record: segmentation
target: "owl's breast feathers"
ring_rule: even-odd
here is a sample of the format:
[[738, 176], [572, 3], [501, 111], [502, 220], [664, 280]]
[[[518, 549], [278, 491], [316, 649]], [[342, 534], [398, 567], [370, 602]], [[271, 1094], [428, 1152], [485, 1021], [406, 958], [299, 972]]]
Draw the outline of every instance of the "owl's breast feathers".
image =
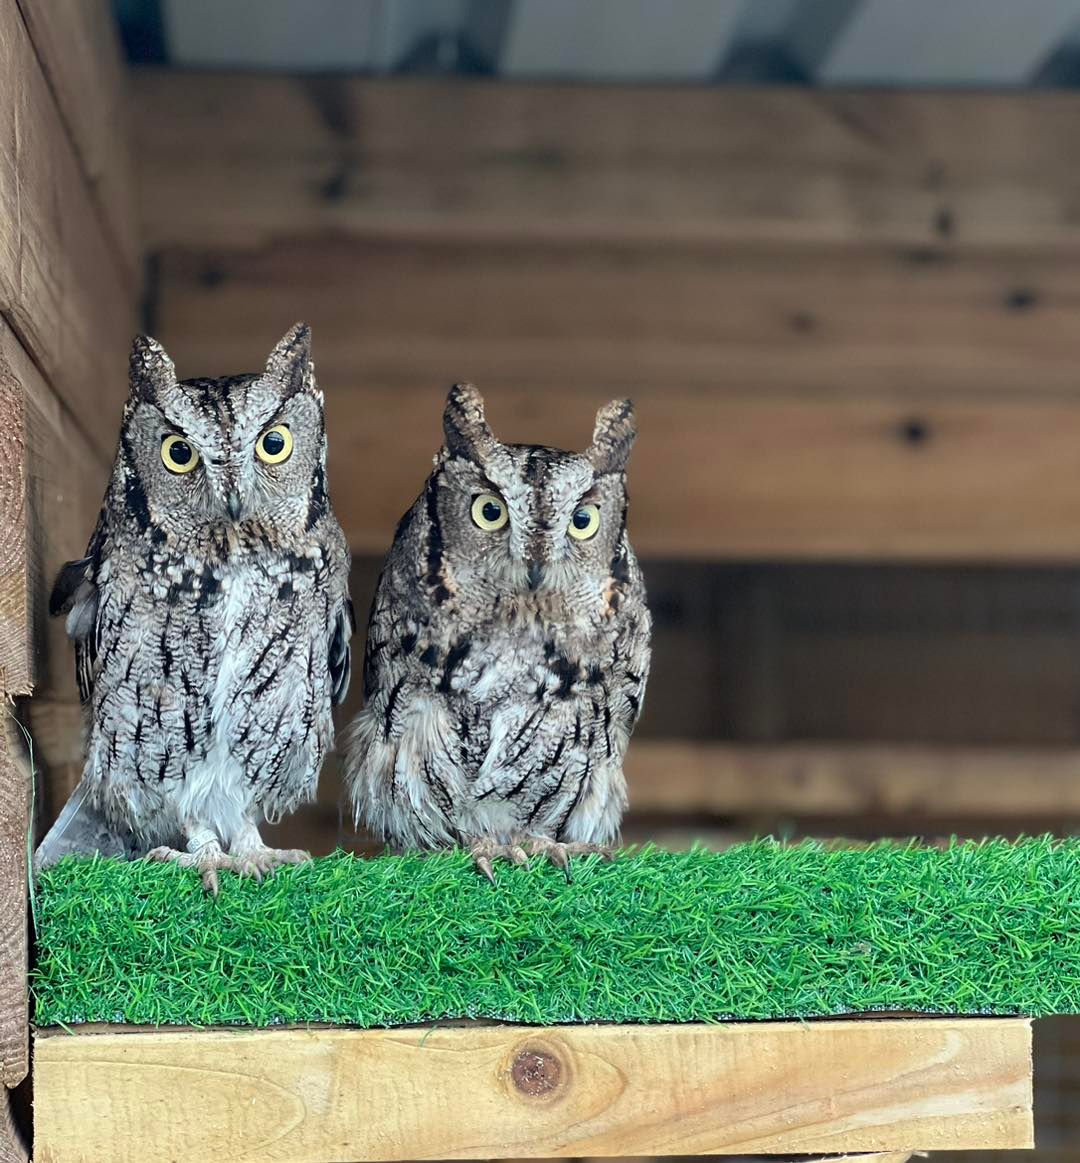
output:
[[[109, 796], [127, 801], [115, 816], [153, 813], [170, 784], [213, 777], [236, 785], [235, 798], [262, 801], [281, 811], [313, 789], [322, 757], [334, 738], [329, 706], [343, 698], [348, 685], [352, 613], [347, 591], [348, 551], [335, 521], [330, 538], [301, 547], [273, 545], [259, 530], [238, 536], [212, 530], [197, 546], [179, 547], [164, 537], [96, 534], [87, 557], [62, 569], [52, 598], [55, 612], [68, 611], [68, 629], [76, 644], [80, 685], [90, 718], [86, 774]], [[152, 799], [141, 810], [133, 800]]]
[[366, 674], [368, 704], [353, 737], [354, 778], [365, 783], [368, 820], [395, 842], [427, 844], [446, 838], [525, 832], [586, 841], [611, 838], [625, 799], [621, 762], [641, 705], [649, 664], [649, 620], [640, 586], [629, 588], [617, 619], [602, 617], [583, 625], [557, 624], [543, 618], [523, 619], [518, 609], [476, 625], [452, 629], [454, 619], [412, 620], [408, 611], [378, 595], [369, 632]]

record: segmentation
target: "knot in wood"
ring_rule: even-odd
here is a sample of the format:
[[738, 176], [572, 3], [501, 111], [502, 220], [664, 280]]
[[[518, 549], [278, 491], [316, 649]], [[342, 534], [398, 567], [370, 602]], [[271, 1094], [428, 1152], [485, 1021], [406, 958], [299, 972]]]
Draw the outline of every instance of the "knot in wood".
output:
[[512, 1065], [511, 1074], [515, 1086], [521, 1093], [531, 1097], [537, 1097], [549, 1094], [559, 1086], [563, 1071], [559, 1058], [550, 1051], [543, 1048], [527, 1047], [519, 1052]]

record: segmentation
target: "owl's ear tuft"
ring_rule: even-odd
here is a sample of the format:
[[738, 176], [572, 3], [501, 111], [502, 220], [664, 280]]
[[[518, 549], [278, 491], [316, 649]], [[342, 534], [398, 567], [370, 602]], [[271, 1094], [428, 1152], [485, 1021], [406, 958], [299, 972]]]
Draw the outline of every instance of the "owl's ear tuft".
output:
[[279, 382], [288, 396], [304, 390], [315, 392], [314, 366], [311, 357], [311, 329], [307, 323], [295, 323], [275, 346], [267, 360], [266, 372], [269, 377]]
[[163, 347], [158, 341], [142, 333], [134, 337], [129, 359], [129, 384], [132, 397], [153, 401], [160, 392], [176, 383], [175, 366]]
[[458, 383], [453, 386], [448, 394], [443, 421], [446, 446], [451, 455], [482, 461], [496, 447], [498, 443], [485, 419], [483, 398], [475, 386], [469, 383]]
[[596, 417], [592, 443], [586, 455], [598, 473], [620, 472], [625, 470], [637, 432], [636, 418], [632, 402], [628, 399], [618, 399], [610, 402], [599, 410]]

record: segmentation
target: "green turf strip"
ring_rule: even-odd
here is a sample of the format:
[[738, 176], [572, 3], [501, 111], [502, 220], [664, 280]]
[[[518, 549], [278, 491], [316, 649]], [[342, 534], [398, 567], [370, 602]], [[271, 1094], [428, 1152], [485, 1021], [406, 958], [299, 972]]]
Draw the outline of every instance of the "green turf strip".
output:
[[205, 898], [194, 875], [173, 866], [68, 859], [42, 876], [38, 889], [38, 962], [34, 982], [38, 1025], [107, 1022], [264, 1025], [309, 1021], [380, 1026], [468, 1016], [541, 1023], [590, 1021], [649, 1022], [825, 1016], [884, 1009], [960, 1014], [1055, 1014], [1080, 1012], [1080, 841], [958, 844], [945, 850], [887, 843], [859, 850], [758, 841], [720, 853], [643, 850], [608, 864], [591, 857], [576, 861], [573, 884], [539, 860], [529, 869], [499, 866], [497, 889], [475, 874], [463, 854], [359, 860], [342, 853], [279, 873], [262, 885], [224, 873], [218, 899]]

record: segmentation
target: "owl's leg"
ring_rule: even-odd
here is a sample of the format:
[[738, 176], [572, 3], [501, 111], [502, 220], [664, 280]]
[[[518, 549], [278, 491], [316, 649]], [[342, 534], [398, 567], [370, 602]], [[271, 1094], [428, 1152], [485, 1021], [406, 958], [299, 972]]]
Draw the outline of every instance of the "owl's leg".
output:
[[612, 846], [585, 842], [559, 842], [546, 837], [530, 837], [524, 844], [530, 856], [540, 855], [546, 857], [550, 862], [563, 871], [568, 882], [572, 881], [571, 856], [596, 854], [606, 861], [614, 860], [614, 851]]
[[472, 841], [469, 850], [475, 867], [494, 885], [496, 884], [492, 862], [497, 859], [504, 859], [519, 867], [528, 863], [528, 857], [524, 849], [517, 843], [500, 843], [489, 838], [482, 838]]
[[254, 877], [258, 882], [281, 866], [300, 864], [311, 860], [311, 853], [296, 849], [274, 849], [265, 844], [255, 823], [248, 821], [230, 845], [230, 854], [235, 863], [235, 869], [240, 875]]
[[236, 863], [233, 857], [225, 853], [217, 836], [208, 829], [196, 829], [187, 833], [187, 851], [182, 851], [166, 846], [154, 848], [146, 856], [147, 861], [174, 862], [184, 868], [193, 868], [199, 873], [204, 891], [216, 897], [219, 891], [218, 870], [237, 870]]

